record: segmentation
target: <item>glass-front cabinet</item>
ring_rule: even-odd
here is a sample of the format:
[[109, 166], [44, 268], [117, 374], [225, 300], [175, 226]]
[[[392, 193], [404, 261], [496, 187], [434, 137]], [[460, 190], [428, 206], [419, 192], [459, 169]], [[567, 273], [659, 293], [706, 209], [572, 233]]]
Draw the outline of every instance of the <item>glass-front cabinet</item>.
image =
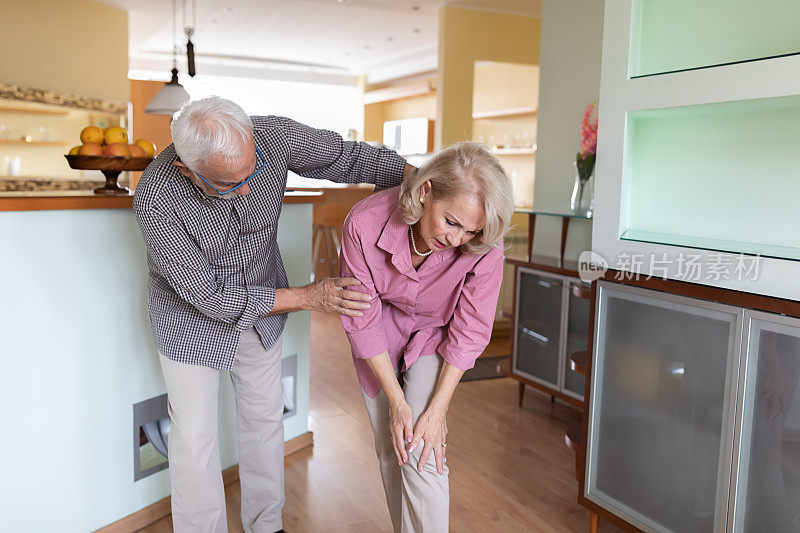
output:
[[635, 524], [657, 532], [694, 532], [717, 531], [720, 520], [724, 525], [728, 488], [725, 466], [731, 453], [727, 446], [732, 430], [729, 407], [735, 397], [734, 374], [742, 313], [734, 307], [601, 282], [599, 291], [589, 441], [587, 495]]
[[561, 278], [546, 275], [525, 269], [518, 269], [518, 285], [519, 289], [515, 351], [515, 369], [535, 381], [554, 387], [558, 387], [559, 379], [560, 348], [563, 282]]
[[589, 315], [590, 301], [571, 295], [571, 287], [582, 282], [577, 279], [523, 267], [518, 267], [517, 272], [517, 288], [514, 331], [515, 338], [512, 371], [517, 375], [582, 401], [584, 390], [584, 376], [570, 369], [569, 355], [577, 351], [586, 350], [588, 345]]
[[735, 495], [731, 532], [795, 533], [800, 531], [800, 389], [800, 320], [758, 312], [747, 312], [746, 317], [748, 342], [743, 365], [744, 392], [740, 404], [740, 437], [735, 462], [738, 466], [732, 491]]
[[592, 374], [584, 497], [644, 531], [685, 533], [700, 532], [797, 533], [800, 527], [800, 319], [607, 281], [598, 281]]

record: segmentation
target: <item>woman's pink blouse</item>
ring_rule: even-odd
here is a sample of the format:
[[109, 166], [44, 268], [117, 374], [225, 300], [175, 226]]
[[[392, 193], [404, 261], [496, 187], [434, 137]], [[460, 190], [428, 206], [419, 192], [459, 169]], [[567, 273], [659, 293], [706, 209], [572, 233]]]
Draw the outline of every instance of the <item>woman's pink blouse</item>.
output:
[[357, 376], [364, 391], [373, 398], [381, 388], [365, 360], [387, 351], [394, 369], [402, 358], [404, 371], [421, 356], [437, 353], [448, 363], [462, 370], [470, 369], [488, 344], [491, 334], [503, 272], [503, 251], [498, 246], [484, 255], [466, 254], [457, 249], [434, 251], [416, 271], [412, 266], [409, 245], [409, 225], [402, 219], [398, 206], [399, 186], [375, 194], [358, 203], [347, 217], [343, 230], [340, 264], [340, 276], [358, 278], [363, 284], [349, 288], [372, 296], [371, 307], [360, 317], [349, 317], [342, 315], [341, 319], [351, 345]]

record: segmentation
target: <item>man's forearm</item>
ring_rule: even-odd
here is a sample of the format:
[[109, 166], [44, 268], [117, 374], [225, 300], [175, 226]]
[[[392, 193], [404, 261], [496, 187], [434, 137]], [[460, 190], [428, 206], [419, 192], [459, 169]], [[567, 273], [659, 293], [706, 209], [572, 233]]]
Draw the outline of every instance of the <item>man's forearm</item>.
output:
[[266, 316], [270, 316], [309, 309], [305, 294], [305, 287], [291, 287], [287, 288], [280, 288], [275, 290], [275, 302], [273, 308]]
[[302, 286], [275, 289], [275, 299], [273, 307], [265, 316], [269, 316], [305, 310], [310, 310], [326, 312], [334, 312], [351, 316], [363, 316], [363, 310], [369, 309], [372, 297], [365, 293], [349, 290], [345, 287], [352, 287], [362, 284], [358, 279], [349, 277], [341, 278], [327, 278]]

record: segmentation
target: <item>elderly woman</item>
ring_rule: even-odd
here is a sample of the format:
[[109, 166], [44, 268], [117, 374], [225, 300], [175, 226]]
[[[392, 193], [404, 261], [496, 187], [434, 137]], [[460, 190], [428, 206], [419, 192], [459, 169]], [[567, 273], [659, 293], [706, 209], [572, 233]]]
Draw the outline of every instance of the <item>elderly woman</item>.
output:
[[448, 532], [449, 514], [448, 469], [445, 462], [447, 428], [446, 415], [452, 395], [465, 370], [470, 368], [489, 342], [502, 276], [503, 254], [502, 242], [513, 211], [511, 184], [497, 160], [482, 145], [461, 142], [442, 151], [399, 186], [373, 195], [353, 207], [343, 229], [341, 275], [358, 279], [363, 284], [351, 289], [369, 294], [371, 306], [359, 316], [343, 318], [370, 422], [392, 524], [396, 532]]

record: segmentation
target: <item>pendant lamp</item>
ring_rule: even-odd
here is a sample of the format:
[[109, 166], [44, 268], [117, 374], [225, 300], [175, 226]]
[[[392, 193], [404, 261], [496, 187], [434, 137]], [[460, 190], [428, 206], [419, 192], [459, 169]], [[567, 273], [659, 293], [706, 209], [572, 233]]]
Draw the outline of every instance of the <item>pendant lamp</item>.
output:
[[173, 12], [173, 18], [172, 22], [173, 30], [173, 67], [171, 71], [171, 80], [158, 92], [145, 109], [145, 113], [149, 114], [166, 115], [172, 115], [176, 112], [188, 101], [190, 97], [188, 93], [178, 81], [178, 74], [176, 54], [177, 48], [175, 34], [176, 12], [176, 0], [172, 0]]

